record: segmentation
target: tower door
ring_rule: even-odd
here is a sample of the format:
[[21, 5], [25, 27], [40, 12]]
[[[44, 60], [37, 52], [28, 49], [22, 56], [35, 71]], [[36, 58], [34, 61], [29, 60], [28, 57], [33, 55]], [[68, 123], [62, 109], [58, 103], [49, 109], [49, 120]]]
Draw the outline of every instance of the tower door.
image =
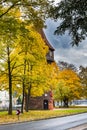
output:
[[47, 110], [48, 108], [48, 100], [44, 100], [43, 105], [44, 105], [44, 109]]

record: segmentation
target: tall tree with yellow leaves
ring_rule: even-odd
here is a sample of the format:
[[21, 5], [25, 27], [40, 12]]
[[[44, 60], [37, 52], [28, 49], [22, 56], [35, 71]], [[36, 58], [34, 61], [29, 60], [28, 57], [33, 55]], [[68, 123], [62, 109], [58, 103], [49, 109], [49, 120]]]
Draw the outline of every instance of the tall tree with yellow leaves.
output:
[[82, 97], [86, 99], [87, 97], [87, 67], [80, 66], [79, 69], [79, 76], [81, 80], [82, 88]]
[[[18, 52], [18, 61], [20, 61], [18, 66], [20, 66], [18, 74], [20, 75], [19, 78], [20, 76], [20, 81], [22, 81], [22, 85], [23, 93], [22, 92], [23, 98], [22, 107], [22, 111], [23, 113], [24, 96], [25, 94], [25, 99], [26, 103], [25, 105], [26, 111], [28, 111], [29, 99], [30, 95], [32, 94], [34, 96], [40, 95], [44, 93], [44, 89], [45, 89], [44, 85], [42, 86], [41, 84], [42, 82], [45, 83], [46, 77], [45, 79], [46, 75], [44, 73], [43, 69], [46, 63], [46, 55], [48, 51], [48, 48], [43, 41], [43, 40], [40, 35], [32, 26], [28, 27], [30, 26], [26, 27], [29, 29], [29, 33], [23, 32], [23, 35], [19, 37], [19, 44], [17, 48], [14, 53], [17, 52]], [[36, 90], [38, 91], [35, 91]]]
[[[9, 105], [9, 109], [8, 113], [11, 114], [12, 114], [12, 69], [14, 65], [13, 61], [10, 56], [11, 56], [11, 54], [15, 46], [16, 40], [18, 39], [16, 39], [18, 28], [17, 29], [18, 25], [18, 23], [14, 18], [13, 20], [10, 16], [10, 22], [6, 22], [9, 20], [7, 18], [7, 21], [5, 21], [5, 26], [2, 26], [2, 27], [7, 29], [6, 31], [7, 35], [6, 36], [3, 30], [0, 32], [2, 33], [0, 39], [1, 40], [0, 43], [0, 57], [1, 73], [1, 77], [2, 79], [4, 75], [5, 79], [5, 80], [4, 82], [6, 81], [5, 86], [9, 86], [8, 87], [9, 89], [9, 100], [10, 98], [9, 102], [10, 101]], [[14, 30], [15, 28], [16, 33], [15, 35]], [[12, 26], [15, 25], [15, 27]], [[10, 29], [11, 26], [11, 31]], [[6, 84], [7, 82], [7, 85], [6, 85]]]
[[81, 90], [82, 89], [81, 86], [80, 80], [77, 74], [72, 70], [68, 69], [63, 69], [65, 70], [60, 71], [58, 75], [58, 83], [57, 88], [54, 93], [54, 96], [56, 100], [61, 100], [61, 103], [63, 100], [64, 107], [68, 107], [68, 102], [74, 99], [76, 99], [80, 98]]
[[[17, 85], [21, 86], [21, 82], [23, 86], [22, 88], [23, 96], [23, 102], [24, 100], [24, 95], [26, 90], [31, 88], [31, 84], [34, 84], [35, 87], [35, 84], [42, 82], [41, 80], [37, 80], [37, 77], [40, 78], [41, 74], [38, 76], [36, 72], [39, 72], [42, 65], [46, 63], [46, 56], [48, 49], [48, 48], [43, 41], [40, 35], [40, 33], [39, 35], [32, 26], [25, 28], [24, 29], [24, 25], [22, 28], [24, 31], [18, 34], [22, 34], [17, 36], [18, 37], [17, 40], [16, 39], [14, 44], [13, 42], [14, 39], [10, 42], [8, 37], [5, 42], [5, 38], [3, 43], [2, 41], [1, 48], [1, 52], [2, 50], [1, 56], [1, 60], [2, 58], [3, 62], [1, 62], [2, 67], [1, 74], [2, 76], [2, 73], [8, 77], [8, 80], [6, 80], [7, 85], [8, 83], [9, 89], [9, 100], [10, 98], [9, 107], [9, 114], [12, 114], [12, 89], [13, 91], [16, 90], [16, 92], [18, 88], [16, 88]], [[11, 86], [13, 85], [14, 87]]]

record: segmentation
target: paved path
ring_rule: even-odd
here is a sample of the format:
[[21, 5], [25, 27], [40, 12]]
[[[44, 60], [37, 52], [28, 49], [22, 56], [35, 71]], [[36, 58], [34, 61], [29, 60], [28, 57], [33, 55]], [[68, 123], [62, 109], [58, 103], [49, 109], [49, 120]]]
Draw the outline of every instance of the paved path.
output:
[[69, 129], [70, 130], [87, 130], [87, 124], [84, 124], [79, 126]]

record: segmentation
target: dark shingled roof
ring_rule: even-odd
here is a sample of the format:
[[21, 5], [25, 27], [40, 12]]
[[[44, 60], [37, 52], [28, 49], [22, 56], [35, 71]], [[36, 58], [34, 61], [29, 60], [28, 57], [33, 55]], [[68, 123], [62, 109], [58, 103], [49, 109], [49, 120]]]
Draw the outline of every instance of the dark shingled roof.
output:
[[43, 30], [40, 30], [40, 33], [45, 43], [46, 43], [50, 50], [54, 51], [55, 50], [52, 45], [51, 45], [47, 39], [45, 34]]

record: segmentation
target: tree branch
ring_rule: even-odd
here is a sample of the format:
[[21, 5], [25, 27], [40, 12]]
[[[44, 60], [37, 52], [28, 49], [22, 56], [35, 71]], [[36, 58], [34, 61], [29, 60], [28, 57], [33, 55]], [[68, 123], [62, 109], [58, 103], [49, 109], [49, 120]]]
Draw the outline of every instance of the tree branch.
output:
[[18, 1], [17, 1], [11, 5], [5, 12], [0, 15], [0, 18], [4, 16], [6, 14], [15, 6]]

